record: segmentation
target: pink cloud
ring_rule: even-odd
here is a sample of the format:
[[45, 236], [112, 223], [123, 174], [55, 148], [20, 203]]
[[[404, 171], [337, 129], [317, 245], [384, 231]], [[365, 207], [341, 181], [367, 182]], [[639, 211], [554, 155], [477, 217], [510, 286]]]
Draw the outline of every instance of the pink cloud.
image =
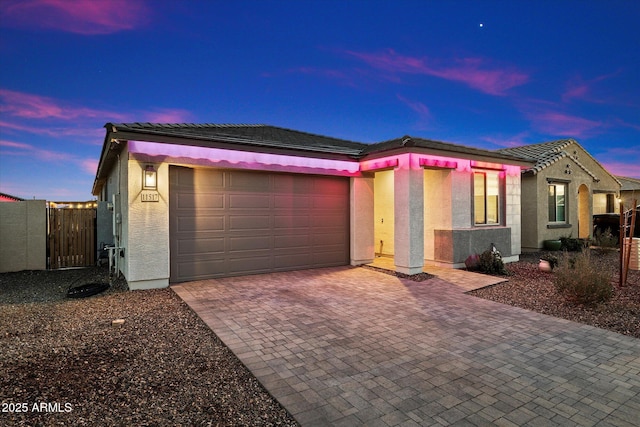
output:
[[7, 156], [29, 156], [45, 162], [62, 163], [64, 162], [74, 164], [86, 172], [92, 174], [96, 173], [98, 160], [94, 159], [82, 159], [70, 153], [43, 149], [29, 144], [12, 141], [0, 140], [0, 154]]
[[0, 7], [1, 20], [4, 24], [19, 27], [51, 29], [86, 35], [94, 35], [107, 34], [139, 28], [147, 23], [150, 10], [142, 0], [5, 0]]
[[519, 133], [515, 135], [506, 137], [501, 135], [493, 136], [486, 136], [481, 138], [481, 139], [497, 146], [508, 148], [520, 146], [525, 145], [529, 143], [530, 135], [528, 131], [524, 131]]
[[531, 121], [534, 128], [539, 131], [550, 135], [581, 138], [593, 135], [600, 132], [601, 128], [606, 125], [603, 122], [591, 120], [576, 116], [554, 111], [542, 111], [540, 112], [530, 112], [526, 113], [527, 118]]
[[193, 120], [193, 115], [188, 111], [180, 109], [160, 109], [160, 110], [149, 112], [144, 113], [145, 120], [155, 123], [185, 123], [189, 122]]
[[96, 174], [98, 166], [98, 159], [85, 159], [80, 161], [80, 165], [83, 170], [88, 173], [94, 175]]
[[70, 120], [80, 118], [102, 118], [122, 121], [126, 120], [126, 116], [122, 114], [111, 111], [101, 110], [82, 107], [64, 105], [57, 100], [48, 97], [3, 89], [0, 89], [0, 100], [3, 102], [0, 105], [0, 112], [10, 116], [26, 119], [55, 119]]
[[346, 53], [365, 62], [372, 67], [388, 72], [393, 76], [397, 74], [417, 74], [426, 75], [463, 83], [472, 88], [491, 95], [504, 96], [509, 89], [528, 83], [529, 78], [527, 74], [512, 67], [502, 68], [496, 67], [490, 60], [479, 58], [458, 58], [446, 61], [432, 59], [425, 57], [419, 58], [400, 55], [391, 49], [380, 53], [367, 53], [348, 51]]
[[597, 88], [597, 84], [603, 81], [607, 80], [620, 74], [621, 70], [616, 72], [596, 77], [590, 80], [584, 81], [580, 75], [576, 77], [567, 83], [567, 88], [561, 97], [563, 102], [570, 102], [574, 100], [580, 100], [595, 103], [603, 103], [607, 102], [606, 96], [602, 94], [599, 96], [593, 93]]
[[638, 167], [638, 163], [634, 162], [608, 161], [603, 161], [605, 162], [600, 162], [605, 168], [609, 172], [614, 175], [624, 176], [634, 178], [640, 179], [640, 168]]

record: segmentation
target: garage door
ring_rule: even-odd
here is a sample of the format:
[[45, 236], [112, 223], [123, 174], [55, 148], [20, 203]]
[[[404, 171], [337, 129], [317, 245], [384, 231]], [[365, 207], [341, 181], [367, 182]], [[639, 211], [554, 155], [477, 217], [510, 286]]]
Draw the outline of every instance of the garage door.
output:
[[349, 264], [349, 178], [293, 174], [213, 169], [195, 169], [180, 167], [170, 167], [170, 282], [329, 266]]

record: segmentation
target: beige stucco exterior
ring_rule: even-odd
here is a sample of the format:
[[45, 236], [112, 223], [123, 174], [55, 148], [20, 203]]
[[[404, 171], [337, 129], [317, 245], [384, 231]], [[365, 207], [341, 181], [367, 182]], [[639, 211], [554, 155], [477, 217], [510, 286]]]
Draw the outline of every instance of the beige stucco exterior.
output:
[[[544, 240], [554, 240], [563, 237], [585, 238], [592, 237], [593, 221], [592, 216], [606, 209], [606, 195], [610, 194], [614, 200], [620, 193], [620, 183], [578, 144], [574, 143], [564, 149], [569, 155], [544, 168], [535, 174], [525, 174], [522, 179], [522, 250], [537, 250], [543, 247]], [[553, 223], [549, 221], [549, 212], [548, 187], [550, 183], [566, 184], [566, 220], [562, 223]], [[613, 203], [610, 207], [613, 212], [619, 212], [619, 203]]]
[[[290, 151], [278, 154], [265, 151], [258, 152], [236, 149], [232, 145], [211, 147], [169, 140], [155, 142], [152, 136], [145, 139], [131, 139], [107, 126], [107, 133], [93, 193], [112, 204], [114, 243], [117, 247], [117, 268], [125, 276], [131, 290], [168, 287], [171, 276], [171, 246], [169, 170], [172, 166], [233, 169], [341, 176], [349, 180], [349, 263], [355, 265], [370, 263], [381, 250], [383, 255], [393, 256], [396, 270], [408, 274], [420, 273], [427, 263], [451, 267], [463, 267], [467, 256], [487, 250], [494, 242], [507, 261], [517, 260], [520, 253], [520, 169], [529, 164], [514, 158], [505, 158], [506, 163], [496, 160], [490, 152], [456, 147], [449, 155], [438, 149], [412, 146], [409, 140], [403, 140], [401, 144], [358, 160], [298, 154]], [[477, 170], [499, 176], [499, 222], [488, 226], [474, 224], [474, 174]], [[143, 172], [148, 165], [157, 170], [157, 190], [143, 190]]]

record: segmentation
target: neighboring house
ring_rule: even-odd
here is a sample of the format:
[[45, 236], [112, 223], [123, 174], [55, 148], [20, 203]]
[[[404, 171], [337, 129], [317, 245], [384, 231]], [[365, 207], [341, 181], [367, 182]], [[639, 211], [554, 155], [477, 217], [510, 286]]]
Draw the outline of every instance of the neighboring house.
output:
[[633, 203], [635, 199], [637, 204], [640, 204], [640, 179], [633, 178], [620, 176], [616, 177], [621, 184], [620, 198], [623, 204], [625, 211], [633, 207]]
[[365, 144], [264, 125], [109, 123], [92, 192], [102, 201], [108, 201], [112, 210], [118, 267], [133, 289], [167, 287], [169, 283], [219, 277], [328, 266], [365, 264], [373, 261], [376, 251], [393, 257], [397, 271], [409, 274], [420, 273], [425, 263], [461, 268], [469, 254], [482, 252], [495, 244], [507, 262], [520, 258], [520, 198], [521, 168], [533, 165], [511, 155], [411, 137], [405, 137], [375, 144]]
[[0, 193], [0, 202], [14, 202], [23, 201], [23, 199], [3, 193]]
[[577, 238], [587, 238], [591, 236], [593, 227], [593, 215], [598, 214], [619, 212], [618, 198], [620, 194], [620, 182], [595, 160], [579, 143], [572, 138], [499, 150], [499, 153], [513, 155], [525, 159], [533, 159], [537, 162], [533, 167], [523, 170], [522, 183], [522, 250], [536, 250], [542, 248], [544, 240], [553, 240], [565, 236]]

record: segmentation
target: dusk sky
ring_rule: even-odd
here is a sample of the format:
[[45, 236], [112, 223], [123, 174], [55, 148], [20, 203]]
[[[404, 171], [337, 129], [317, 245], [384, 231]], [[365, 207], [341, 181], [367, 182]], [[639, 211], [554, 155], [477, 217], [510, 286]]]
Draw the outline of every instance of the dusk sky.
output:
[[572, 137], [613, 174], [640, 178], [640, 2], [635, 0], [471, 1], [353, 1], [59, 0], [1, 0], [0, 5], [0, 192], [20, 197], [62, 201], [93, 200], [91, 193], [107, 122], [262, 123], [361, 142], [376, 142], [408, 135], [490, 149], [496, 149]]

